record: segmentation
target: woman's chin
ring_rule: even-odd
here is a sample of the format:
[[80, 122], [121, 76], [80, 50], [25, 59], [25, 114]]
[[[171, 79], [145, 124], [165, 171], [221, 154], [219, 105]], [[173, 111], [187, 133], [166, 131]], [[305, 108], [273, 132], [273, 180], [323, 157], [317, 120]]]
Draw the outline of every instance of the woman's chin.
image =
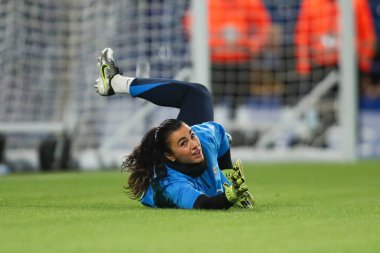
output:
[[193, 163], [195, 164], [200, 163], [204, 161], [204, 157], [203, 154], [198, 154], [200, 155], [196, 155], [192, 157]]

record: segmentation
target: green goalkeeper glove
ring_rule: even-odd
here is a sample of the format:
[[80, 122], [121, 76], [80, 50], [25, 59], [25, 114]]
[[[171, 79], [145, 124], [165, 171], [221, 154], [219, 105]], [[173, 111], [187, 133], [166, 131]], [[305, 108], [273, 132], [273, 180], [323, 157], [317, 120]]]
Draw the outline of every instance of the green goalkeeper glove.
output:
[[244, 183], [244, 180], [238, 180], [237, 184], [233, 185], [229, 185], [226, 183], [224, 183], [225, 195], [228, 201], [234, 204], [236, 204], [242, 196], [244, 192], [245, 192], [248, 190], [248, 186]]
[[[238, 159], [232, 169], [230, 169], [222, 170], [222, 172], [231, 183], [232, 185], [236, 185], [236, 182], [239, 178], [245, 182], [244, 172], [242, 163], [240, 159]], [[253, 208], [253, 205], [255, 202], [253, 195], [246, 190], [238, 199], [235, 203], [235, 207], [236, 206], [240, 208]]]
[[244, 176], [243, 167], [242, 163], [240, 159], [238, 159], [233, 166], [233, 168], [232, 169], [228, 169], [222, 170], [222, 172], [231, 183], [234, 181], [234, 178], [239, 177], [241, 177], [245, 179]]
[[240, 196], [238, 200], [234, 205], [235, 206], [241, 208], [245, 208], [252, 209], [255, 203], [255, 200], [252, 194], [247, 191], [243, 193], [242, 196]]

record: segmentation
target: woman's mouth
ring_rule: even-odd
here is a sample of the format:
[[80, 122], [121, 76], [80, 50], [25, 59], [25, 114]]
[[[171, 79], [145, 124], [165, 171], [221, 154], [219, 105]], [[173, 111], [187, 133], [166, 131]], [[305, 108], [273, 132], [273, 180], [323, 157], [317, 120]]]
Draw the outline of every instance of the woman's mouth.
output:
[[197, 149], [196, 151], [192, 152], [192, 156], [195, 158], [198, 158], [202, 156], [202, 152], [201, 149]]

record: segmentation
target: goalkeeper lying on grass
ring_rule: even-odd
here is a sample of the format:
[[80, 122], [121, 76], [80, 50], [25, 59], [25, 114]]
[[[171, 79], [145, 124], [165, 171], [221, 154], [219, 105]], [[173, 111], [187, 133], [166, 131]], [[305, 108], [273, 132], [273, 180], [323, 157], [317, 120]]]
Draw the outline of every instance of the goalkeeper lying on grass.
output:
[[99, 94], [107, 96], [117, 93], [127, 93], [134, 97], [139, 97], [161, 106], [175, 107], [181, 109], [177, 119], [168, 119], [146, 133], [141, 142], [125, 160], [122, 167], [130, 173], [127, 187], [133, 199], [139, 199], [143, 205], [154, 207], [181, 208], [188, 209], [227, 209], [233, 206], [244, 208], [251, 208], [254, 200], [248, 189], [244, 176], [241, 162], [239, 161], [233, 166], [231, 161], [229, 139], [223, 127], [213, 121], [213, 108], [211, 96], [207, 89], [199, 84], [183, 82], [167, 79], [134, 78], [121, 76], [110, 47], [102, 51], [98, 61], [100, 76], [95, 86]]

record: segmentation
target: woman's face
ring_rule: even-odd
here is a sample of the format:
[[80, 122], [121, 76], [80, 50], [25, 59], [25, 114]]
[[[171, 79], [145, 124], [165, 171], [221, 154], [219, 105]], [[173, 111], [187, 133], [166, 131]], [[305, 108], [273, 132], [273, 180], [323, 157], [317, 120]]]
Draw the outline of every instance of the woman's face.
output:
[[172, 153], [165, 153], [166, 157], [171, 161], [187, 164], [194, 164], [198, 163], [203, 162], [204, 158], [201, 146], [200, 141], [189, 126], [183, 123], [180, 128], [172, 133], [169, 137], [169, 147]]

